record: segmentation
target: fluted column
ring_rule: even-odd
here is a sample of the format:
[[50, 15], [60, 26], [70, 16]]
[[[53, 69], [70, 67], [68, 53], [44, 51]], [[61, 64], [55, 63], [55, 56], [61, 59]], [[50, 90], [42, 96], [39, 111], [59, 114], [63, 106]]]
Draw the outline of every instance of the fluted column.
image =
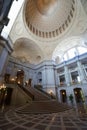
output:
[[3, 73], [5, 69], [4, 66], [5, 68], [5, 63], [7, 62], [8, 54], [8, 53], [5, 48], [4, 48], [0, 56], [0, 78], [2, 81]]
[[0, 57], [0, 76], [2, 73], [3, 67], [5, 63], [8, 53], [5, 48], [4, 48]]
[[54, 69], [54, 75], [55, 85], [55, 89], [56, 99], [59, 100], [58, 97], [58, 89], [59, 81], [59, 77], [57, 71], [57, 69]]
[[70, 78], [70, 74], [67, 66], [65, 64], [64, 68], [65, 74], [65, 78], [67, 86], [70, 86], [70, 82], [71, 82]]
[[86, 83], [86, 77], [85, 73], [83, 69], [83, 67], [80, 61], [78, 59], [77, 63], [78, 71], [80, 78], [80, 80], [84, 83]]
[[10, 54], [13, 50], [11, 46], [10, 45], [7, 40], [2, 37], [0, 37], [0, 47], [1, 45], [0, 54], [0, 83], [3, 82], [3, 78], [7, 64], [8, 60], [8, 58]]

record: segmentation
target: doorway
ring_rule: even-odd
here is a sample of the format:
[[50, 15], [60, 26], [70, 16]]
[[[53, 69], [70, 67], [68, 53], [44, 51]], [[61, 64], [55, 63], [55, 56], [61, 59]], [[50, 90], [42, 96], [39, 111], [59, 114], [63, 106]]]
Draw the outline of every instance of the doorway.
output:
[[10, 105], [11, 101], [11, 98], [13, 89], [8, 87], [4, 90], [5, 89], [3, 89], [0, 94], [0, 103], [1, 107], [3, 105]]
[[23, 86], [23, 85], [24, 81], [23, 83], [24, 79], [24, 71], [22, 70], [18, 70], [17, 73], [17, 77], [16, 81], [18, 85]]
[[61, 101], [64, 103], [66, 103], [67, 99], [66, 94], [66, 90], [60, 90]]
[[30, 78], [28, 81], [28, 84], [31, 88], [32, 83], [32, 79]]
[[10, 74], [7, 73], [4, 75], [4, 79], [5, 83], [9, 83], [10, 81]]
[[81, 88], [75, 88], [74, 91], [76, 102], [77, 103], [81, 103], [85, 100], [84, 99], [83, 93]]
[[6, 97], [5, 102], [6, 105], [10, 105], [11, 101], [12, 94], [13, 88], [7, 88], [7, 93]]

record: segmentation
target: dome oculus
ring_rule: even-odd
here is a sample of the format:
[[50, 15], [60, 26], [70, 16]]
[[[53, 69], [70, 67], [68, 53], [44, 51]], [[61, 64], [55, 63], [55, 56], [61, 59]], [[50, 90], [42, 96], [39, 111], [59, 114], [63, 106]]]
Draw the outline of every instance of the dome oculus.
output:
[[34, 1], [39, 12], [43, 15], [50, 15], [54, 12], [57, 7], [58, 3], [58, 0], [34, 0]]

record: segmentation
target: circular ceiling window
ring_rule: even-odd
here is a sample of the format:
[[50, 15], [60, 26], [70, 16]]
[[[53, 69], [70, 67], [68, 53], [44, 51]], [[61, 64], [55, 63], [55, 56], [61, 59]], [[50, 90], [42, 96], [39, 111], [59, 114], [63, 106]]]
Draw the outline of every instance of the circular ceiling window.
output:
[[53, 12], [57, 9], [58, 5], [58, 0], [34, 0], [35, 3], [38, 11], [43, 15], [51, 15], [53, 13], [55, 13]]

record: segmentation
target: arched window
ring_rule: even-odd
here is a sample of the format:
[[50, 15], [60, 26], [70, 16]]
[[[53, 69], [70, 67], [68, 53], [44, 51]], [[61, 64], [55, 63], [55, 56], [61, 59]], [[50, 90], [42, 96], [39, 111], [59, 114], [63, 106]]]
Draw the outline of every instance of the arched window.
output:
[[82, 54], [84, 53], [87, 53], [87, 48], [83, 47], [79, 47], [77, 48], [80, 56]]
[[70, 49], [66, 52], [65, 53], [62, 59], [62, 63], [64, 61], [66, 61], [75, 57], [82, 54], [87, 53], [87, 48], [79, 46], [80, 47], [77, 47]]

